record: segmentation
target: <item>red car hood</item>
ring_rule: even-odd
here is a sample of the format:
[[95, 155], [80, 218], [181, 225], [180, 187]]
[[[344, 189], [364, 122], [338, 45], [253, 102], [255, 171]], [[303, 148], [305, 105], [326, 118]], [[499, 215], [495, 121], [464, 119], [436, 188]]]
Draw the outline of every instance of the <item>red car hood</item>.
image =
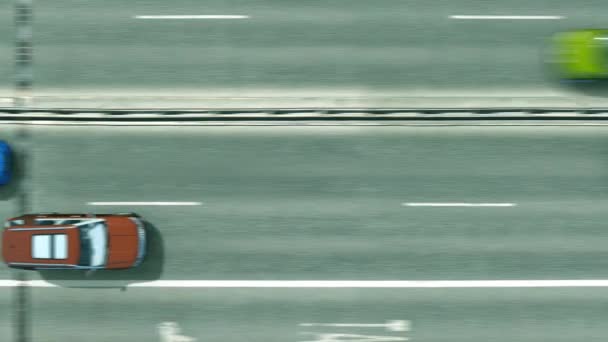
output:
[[106, 268], [127, 268], [133, 266], [137, 259], [138, 245], [138, 238], [137, 225], [127, 217], [110, 217], [106, 219], [108, 230], [108, 251], [109, 253]]

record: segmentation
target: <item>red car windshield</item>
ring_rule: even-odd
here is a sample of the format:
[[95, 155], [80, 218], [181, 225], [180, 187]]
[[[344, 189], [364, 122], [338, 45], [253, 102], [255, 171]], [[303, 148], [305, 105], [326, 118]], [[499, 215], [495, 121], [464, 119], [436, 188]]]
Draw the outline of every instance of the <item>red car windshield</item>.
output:
[[105, 266], [107, 259], [107, 251], [108, 233], [106, 224], [102, 221], [97, 221], [78, 226], [80, 241], [80, 253], [79, 266], [98, 267]]

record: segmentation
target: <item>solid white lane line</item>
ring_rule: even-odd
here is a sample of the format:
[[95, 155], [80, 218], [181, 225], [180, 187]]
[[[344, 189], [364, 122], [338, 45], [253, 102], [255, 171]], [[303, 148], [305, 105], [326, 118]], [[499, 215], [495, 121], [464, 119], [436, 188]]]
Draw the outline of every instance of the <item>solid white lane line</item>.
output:
[[406, 202], [401, 204], [404, 206], [413, 207], [513, 207], [517, 205], [516, 203], [471, 203], [449, 202]]
[[160, 280], [144, 283], [135, 283], [128, 286], [133, 287], [202, 287], [225, 288], [473, 288], [496, 287], [571, 287], [608, 286], [608, 280], [489, 280], [467, 281], [359, 281], [355, 280], [349, 281], [315, 281], [311, 280], [291, 281], [226, 281], [218, 280], [202, 281], [198, 280], [184, 281], [164, 281]]
[[128, 205], [137, 206], [198, 206], [202, 205], [202, 202], [88, 202], [87, 205], [102, 206], [130, 206]]
[[19, 286], [40, 287], [58, 287], [58, 286], [47, 282], [42, 280], [32, 281], [28, 281], [6, 280], [0, 280], [0, 287], [14, 287]]
[[[290, 280], [286, 281], [282, 280], [161, 280], [129, 284], [125, 287], [168, 288], [559, 288], [582, 287], [608, 287], [608, 279], [580, 279], [578, 280], [438, 280], [426, 281], [386, 280], [374, 281], [352, 280], [341, 281], [337, 280]], [[28, 286], [33, 287], [61, 287], [59, 285], [41, 280], [20, 282], [15, 280], [0, 280], [0, 287]], [[122, 281], [70, 281], [62, 281], [66, 286], [93, 287], [110, 287]]]
[[553, 20], [564, 19], [564, 16], [544, 15], [450, 15], [449, 18], [452, 19], [480, 20]]
[[251, 17], [247, 15], [136, 15], [132, 17], [135, 19], [159, 19], [170, 20], [191, 19], [247, 19]]

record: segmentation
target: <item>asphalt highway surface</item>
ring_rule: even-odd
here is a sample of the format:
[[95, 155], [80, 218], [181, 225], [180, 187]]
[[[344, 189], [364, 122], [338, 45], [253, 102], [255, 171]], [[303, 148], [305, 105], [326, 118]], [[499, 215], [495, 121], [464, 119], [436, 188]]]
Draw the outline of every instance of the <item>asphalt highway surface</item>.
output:
[[[605, 28], [606, 1], [596, 0], [567, 1], [561, 0], [470, 1], [384, 0], [287, 1], [271, 0], [200, 1], [182, 0], [167, 2], [158, 0], [85, 2], [77, 0], [59, 0], [34, 3], [34, 105], [65, 107], [241, 107], [357, 106], [368, 107], [506, 106], [515, 105], [556, 106], [606, 105], [605, 96], [588, 96], [563, 85], [553, 77], [545, 63], [551, 35], [564, 30], [592, 27]], [[0, 35], [0, 74], [12, 70], [13, 32], [3, 29]], [[7, 1], [0, 8], [0, 17], [11, 23], [12, 7]], [[3, 81], [10, 97], [10, 76]], [[461, 15], [478, 17], [453, 17]]]
[[3, 27], [0, 31], [0, 100], [0, 104], [5, 106], [9, 103], [3, 101], [12, 95], [12, 91], [14, 80], [14, 73], [13, 69], [14, 59], [14, 27], [11, 25], [13, 21], [13, 16], [12, 9], [9, 2], [4, 2], [0, 4], [0, 20], [3, 24]]
[[[24, 154], [15, 188], [2, 189], [2, 214], [7, 218], [26, 207], [28, 212], [137, 212], [146, 219], [150, 236], [149, 257], [139, 269], [113, 272], [99, 271], [91, 275], [68, 271], [26, 272], [28, 278], [54, 287], [30, 287], [29, 327], [33, 341], [149, 341], [159, 337], [158, 325], [178, 324], [183, 334], [205, 341], [399, 341], [403, 338], [424, 341], [523, 341], [570, 340], [601, 341], [608, 335], [604, 322], [607, 297], [603, 288], [491, 288], [301, 289], [133, 287], [120, 291], [125, 285], [191, 280], [319, 280], [373, 281], [378, 280], [548, 280], [607, 279], [605, 209], [608, 198], [608, 129], [604, 126], [298, 126], [272, 127], [234, 126], [168, 127], [38, 126], [23, 128], [7, 127], [0, 137], [14, 144]], [[11, 335], [11, 287], [0, 288], [0, 303], [5, 314], [0, 321], [0, 334]], [[310, 324], [383, 324], [394, 320], [406, 322], [399, 328], [305, 325]], [[5, 267], [0, 269], [1, 279], [13, 279], [16, 274]]]

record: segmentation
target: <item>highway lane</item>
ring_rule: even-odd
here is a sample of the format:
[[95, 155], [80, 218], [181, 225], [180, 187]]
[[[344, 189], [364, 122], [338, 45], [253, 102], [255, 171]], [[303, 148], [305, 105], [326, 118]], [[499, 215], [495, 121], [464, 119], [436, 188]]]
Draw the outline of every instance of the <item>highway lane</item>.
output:
[[[167, 7], [166, 2], [156, 0], [87, 2], [74, 0], [35, 3], [35, 75], [37, 106], [178, 107], [393, 106], [508, 106], [515, 105], [558, 106], [606, 105], [605, 98], [583, 96], [559, 85], [547, 72], [543, 55], [550, 36], [558, 31], [582, 27], [604, 27], [606, 2], [597, 0], [485, 1], [482, 6], [476, 1], [461, 0], [439, 1], [358, 0], [318, 1], [204, 1], [177, 0]], [[136, 20], [134, 16], [164, 14], [229, 14], [248, 15], [246, 19], [224, 20]], [[563, 20], [453, 20], [448, 17], [456, 14], [541, 15], [565, 16]]]
[[[2, 136], [29, 151], [25, 164], [31, 178], [23, 180], [31, 211], [139, 211], [154, 227], [152, 257], [141, 271], [98, 272], [90, 276], [67, 272], [27, 272], [31, 279], [44, 279], [60, 287], [31, 289], [30, 330], [34, 341], [158, 340], [157, 323], [178, 322], [184, 334], [201, 340], [306, 341], [334, 342], [366, 339], [360, 335], [409, 337], [421, 341], [493, 341], [602, 340], [608, 335], [605, 326], [606, 295], [603, 288], [475, 289], [193, 289], [151, 288], [105, 289], [76, 287], [94, 286], [97, 280], [111, 280], [113, 287], [146, 280], [215, 279], [357, 279], [362, 280], [401, 279], [607, 279], [605, 215], [607, 176], [606, 127], [597, 126], [561, 127], [388, 126], [284, 127], [69, 127], [41, 126], [27, 128], [28, 137]], [[301, 327], [300, 323], [381, 323], [390, 320], [410, 320], [411, 332], [358, 328]], [[201, 201], [201, 206], [93, 207], [86, 203], [94, 201]], [[515, 207], [405, 207], [405, 202], [491, 202], [516, 203]], [[1, 288], [0, 337], [12, 333], [11, 288]], [[11, 276], [3, 267], [3, 280]], [[387, 341], [377, 336], [369, 341]]]
[[[316, 341], [320, 342], [365, 341], [373, 342], [390, 341], [462, 341], [480, 342], [489, 340], [498, 342], [517, 341], [527, 342], [583, 340], [593, 342], [604, 341], [608, 333], [605, 308], [608, 302], [605, 289], [582, 291], [578, 289], [530, 289], [523, 292], [519, 289], [401, 290], [322, 290], [267, 289], [261, 290], [227, 289], [131, 289], [127, 291], [76, 289], [36, 289], [33, 293], [34, 302], [32, 307], [34, 327], [32, 336], [34, 341], [108, 341], [160, 341], [157, 325], [164, 322], [178, 323], [182, 334], [203, 341]], [[406, 321], [390, 330], [386, 327], [341, 327], [301, 326], [306, 323], [327, 323], [384, 324], [392, 320]]]
[[[90, 280], [103, 279], [250, 279], [554, 279], [607, 278], [605, 208], [608, 198], [608, 149], [605, 143], [608, 132], [604, 127], [153, 127], [40, 127], [29, 127], [32, 175], [29, 198], [33, 211], [138, 212], [153, 225], [159, 253], [145, 273], [101, 273]], [[103, 201], [201, 201], [201, 206], [126, 206], [94, 207], [87, 203]], [[432, 202], [515, 203], [516, 207], [405, 207], [405, 202]]]

